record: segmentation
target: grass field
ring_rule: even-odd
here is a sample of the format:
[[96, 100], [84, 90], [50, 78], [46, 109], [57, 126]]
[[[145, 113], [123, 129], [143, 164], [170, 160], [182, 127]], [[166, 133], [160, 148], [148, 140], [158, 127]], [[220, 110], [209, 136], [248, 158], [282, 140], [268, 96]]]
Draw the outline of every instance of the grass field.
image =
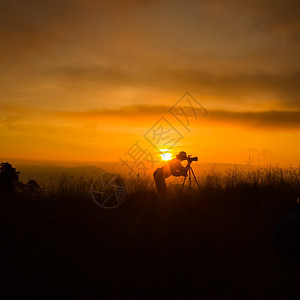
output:
[[70, 296], [82, 299], [95, 298], [169, 298], [234, 299], [297, 299], [299, 283], [299, 268], [279, 257], [271, 244], [277, 220], [283, 212], [295, 203], [300, 193], [300, 182], [299, 169], [283, 169], [276, 167], [257, 168], [250, 167], [243, 170], [236, 168], [222, 172], [212, 169], [198, 177], [200, 192], [193, 184], [191, 192], [187, 183], [181, 191], [182, 179], [168, 181], [169, 199], [158, 200], [151, 177], [140, 180], [124, 178], [128, 194], [123, 204], [112, 210], [100, 208], [91, 198], [91, 187], [95, 178], [76, 177], [63, 174], [49, 181], [38, 198], [24, 198], [21, 193], [11, 209], [10, 216], [4, 223], [6, 227], [2, 234], [5, 246], [3, 287], [9, 287], [12, 294], [17, 289], [44, 297], [53, 292], [58, 295], [65, 292]]

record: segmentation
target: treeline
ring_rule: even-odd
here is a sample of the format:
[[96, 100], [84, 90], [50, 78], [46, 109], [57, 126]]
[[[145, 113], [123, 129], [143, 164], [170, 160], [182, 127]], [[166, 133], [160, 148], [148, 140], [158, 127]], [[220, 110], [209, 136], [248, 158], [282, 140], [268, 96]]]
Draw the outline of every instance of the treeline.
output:
[[8, 206], [21, 197], [23, 199], [35, 199], [41, 196], [43, 192], [37, 181], [33, 180], [34, 179], [30, 180], [26, 183], [24, 183], [19, 180], [19, 176], [20, 172], [15, 169], [10, 163], [6, 162], [0, 164], [0, 199], [2, 206]]

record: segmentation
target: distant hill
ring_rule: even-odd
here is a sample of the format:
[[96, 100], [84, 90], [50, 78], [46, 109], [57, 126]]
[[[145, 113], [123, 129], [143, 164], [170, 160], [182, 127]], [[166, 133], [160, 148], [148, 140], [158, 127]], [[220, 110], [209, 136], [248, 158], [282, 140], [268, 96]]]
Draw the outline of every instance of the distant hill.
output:
[[31, 179], [33, 179], [40, 183], [47, 181], [50, 177], [58, 175], [63, 173], [76, 176], [82, 176], [93, 177], [106, 172], [104, 169], [98, 167], [92, 166], [68, 167], [66, 167], [55, 165], [13, 165], [20, 173], [20, 179], [22, 182], [26, 182]]

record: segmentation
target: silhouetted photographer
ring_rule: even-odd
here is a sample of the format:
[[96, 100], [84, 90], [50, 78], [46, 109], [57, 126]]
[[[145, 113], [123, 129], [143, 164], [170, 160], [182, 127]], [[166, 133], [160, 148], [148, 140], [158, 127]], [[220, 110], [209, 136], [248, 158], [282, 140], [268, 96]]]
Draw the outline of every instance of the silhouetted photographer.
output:
[[[196, 161], [199, 159], [196, 157], [192, 158], [192, 157], [186, 155], [186, 152], [182, 151], [176, 156], [176, 157], [168, 162], [162, 167], [157, 169], [153, 174], [154, 179], [159, 198], [166, 198], [167, 194], [167, 191], [165, 179], [171, 176], [177, 176], [175, 177], [182, 176], [187, 177], [188, 175], [188, 170], [189, 172], [191, 170], [190, 166], [192, 162], [192, 161]], [[188, 161], [187, 165], [184, 168], [181, 163], [181, 162], [185, 161], [184, 160]]]

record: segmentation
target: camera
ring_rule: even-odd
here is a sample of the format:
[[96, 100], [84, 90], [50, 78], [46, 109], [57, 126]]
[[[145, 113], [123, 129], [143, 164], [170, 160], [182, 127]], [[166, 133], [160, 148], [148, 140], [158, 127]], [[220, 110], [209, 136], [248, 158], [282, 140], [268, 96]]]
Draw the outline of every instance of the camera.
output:
[[191, 157], [191, 155], [188, 155], [188, 162], [190, 163], [194, 161], [198, 161], [198, 157]]

